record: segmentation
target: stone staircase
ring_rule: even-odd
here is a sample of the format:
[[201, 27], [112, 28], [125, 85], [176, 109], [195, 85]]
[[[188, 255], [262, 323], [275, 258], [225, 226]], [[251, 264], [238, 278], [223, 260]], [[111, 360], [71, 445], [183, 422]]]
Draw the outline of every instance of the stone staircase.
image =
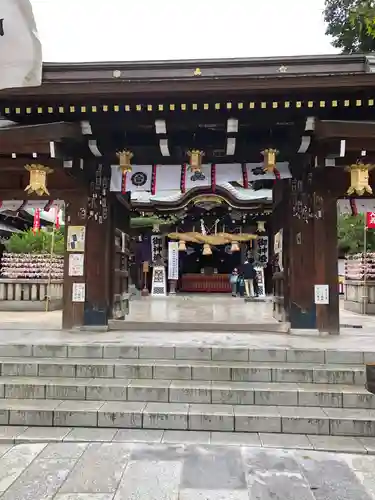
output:
[[0, 425], [158, 429], [167, 430], [220, 431], [375, 437], [375, 396], [365, 390], [365, 363], [375, 361], [375, 353], [330, 350], [264, 349], [215, 347], [94, 344], [90, 345], [0, 345]]

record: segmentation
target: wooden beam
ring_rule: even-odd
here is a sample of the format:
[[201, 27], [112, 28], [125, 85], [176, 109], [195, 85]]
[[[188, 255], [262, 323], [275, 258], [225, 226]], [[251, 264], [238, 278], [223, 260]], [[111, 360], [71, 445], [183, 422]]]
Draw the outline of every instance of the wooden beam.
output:
[[375, 140], [375, 122], [353, 121], [346, 121], [325, 120], [321, 121], [317, 121], [315, 127], [315, 137], [319, 139], [331, 139], [335, 138], [340, 139], [347, 139], [351, 138], [364, 139], [371, 139]]
[[22, 157], [13, 158], [0, 156], [0, 173], [4, 170], [10, 169], [15, 170], [20, 169], [24, 169], [25, 165], [32, 163], [39, 163], [50, 167], [54, 169], [63, 168], [63, 164], [62, 160], [49, 158], [45, 156], [39, 156], [33, 159], [31, 154], [27, 157]]
[[0, 151], [0, 155], [11, 155], [14, 153], [17, 155], [29, 155], [32, 157], [33, 152], [39, 155], [49, 155], [50, 151], [50, 146], [49, 142], [43, 143], [32, 143], [26, 142], [28, 143], [18, 142], [5, 142], [1, 144]]
[[52, 123], [33, 125], [19, 125], [1, 128], [0, 129], [0, 153], [7, 144], [20, 144], [23, 142], [27, 144], [40, 143], [45, 144], [49, 144], [50, 141], [60, 141], [65, 138], [78, 139], [82, 137], [81, 127], [79, 123], [57, 122]]

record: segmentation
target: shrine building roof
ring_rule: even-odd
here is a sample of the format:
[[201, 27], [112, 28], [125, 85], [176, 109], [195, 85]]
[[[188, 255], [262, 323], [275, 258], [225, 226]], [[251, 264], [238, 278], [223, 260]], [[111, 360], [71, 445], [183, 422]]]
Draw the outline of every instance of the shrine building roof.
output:
[[166, 89], [165, 85], [167, 81], [169, 91], [209, 90], [265, 90], [265, 82], [267, 90], [286, 88], [290, 89], [340, 87], [368, 86], [373, 85], [373, 73], [375, 69], [375, 55], [371, 54], [340, 55], [321, 55], [256, 58], [203, 59], [163, 61], [107, 62], [57, 63], [45, 63], [43, 69], [43, 83], [41, 87], [8, 90], [0, 92], [0, 96], [11, 95], [38, 96], [56, 94], [59, 89], [64, 94], [78, 94], [93, 95], [103, 91], [116, 94], [130, 91], [135, 94], [161, 92]]

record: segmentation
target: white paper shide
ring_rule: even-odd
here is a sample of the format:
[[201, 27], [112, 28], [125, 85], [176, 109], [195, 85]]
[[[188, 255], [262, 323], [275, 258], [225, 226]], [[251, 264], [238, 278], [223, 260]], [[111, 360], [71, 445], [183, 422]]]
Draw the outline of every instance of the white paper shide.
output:
[[0, 0], [0, 90], [10, 88], [37, 86], [41, 85], [42, 77], [42, 50], [31, 5], [30, 0]]

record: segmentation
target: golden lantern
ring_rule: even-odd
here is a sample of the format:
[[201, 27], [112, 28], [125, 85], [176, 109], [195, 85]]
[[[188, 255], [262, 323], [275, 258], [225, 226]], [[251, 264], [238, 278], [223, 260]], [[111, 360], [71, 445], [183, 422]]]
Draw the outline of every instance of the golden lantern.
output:
[[349, 166], [346, 170], [350, 172], [350, 180], [351, 184], [347, 192], [348, 196], [354, 194], [361, 196], [366, 193], [373, 194], [373, 190], [369, 184], [369, 173], [374, 167], [374, 165], [368, 164], [357, 163]]
[[124, 174], [128, 172], [132, 172], [132, 168], [131, 161], [134, 155], [131, 151], [125, 150], [124, 150], [117, 153], [117, 157], [119, 158], [119, 165], [122, 172]]
[[178, 250], [181, 251], [186, 251], [186, 242], [183, 240], [179, 240]]
[[47, 188], [47, 175], [54, 171], [49, 167], [38, 164], [31, 164], [29, 165], [25, 165], [25, 169], [30, 172], [30, 176], [29, 183], [25, 189], [28, 195], [34, 193], [39, 196], [50, 195], [50, 194]]
[[265, 172], [270, 173], [272, 174], [276, 168], [276, 157], [278, 153], [279, 152], [275, 149], [265, 149], [262, 153], [262, 154], [264, 158], [263, 168]]
[[265, 221], [257, 221], [257, 231], [260, 232], [266, 232], [265, 225]]
[[237, 241], [232, 241], [231, 246], [231, 252], [236, 252], [240, 251], [240, 249], [239, 245]]
[[204, 151], [195, 150], [191, 150], [187, 153], [189, 157], [189, 159], [190, 169], [192, 173], [199, 173], [201, 172], [202, 164], [202, 160], [204, 155]]
[[212, 251], [210, 245], [206, 243], [203, 246], [203, 250], [202, 255], [207, 256], [212, 255]]

